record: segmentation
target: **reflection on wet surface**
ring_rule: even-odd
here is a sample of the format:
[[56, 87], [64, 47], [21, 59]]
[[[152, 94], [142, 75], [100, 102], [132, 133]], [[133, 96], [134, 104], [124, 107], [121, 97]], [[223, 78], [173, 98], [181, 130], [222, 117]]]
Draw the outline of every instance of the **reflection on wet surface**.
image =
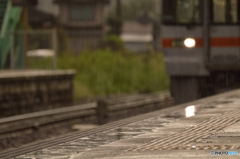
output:
[[195, 106], [189, 106], [185, 108], [185, 115], [186, 117], [190, 117], [195, 116], [195, 112], [196, 112]]
[[211, 102], [211, 104], [217, 106], [215, 105], [219, 105], [224, 104], [224, 105], [233, 103], [233, 101], [229, 100], [221, 100], [217, 101]]
[[[165, 118], [163, 114], [161, 118], [160, 116], [150, 118], [129, 124], [126, 125], [121, 127], [97, 133], [97, 134], [85, 137], [69, 142], [64, 143], [59, 145], [44, 149], [33, 152], [19, 157], [23, 158], [32, 157], [38, 155], [40, 159], [41, 157], [46, 158], [61, 158], [63, 156], [67, 156], [66, 159], [70, 159], [70, 158], [75, 156], [79, 153], [85, 151], [89, 151], [92, 149], [102, 145], [106, 145], [115, 141], [123, 139], [128, 139], [133, 137], [139, 135], [145, 134], [150, 132], [154, 132], [154, 129], [161, 127], [171, 122], [176, 121], [177, 118], [173, 115], [171, 115], [175, 117], [169, 118]], [[174, 111], [172, 114], [176, 114]]]

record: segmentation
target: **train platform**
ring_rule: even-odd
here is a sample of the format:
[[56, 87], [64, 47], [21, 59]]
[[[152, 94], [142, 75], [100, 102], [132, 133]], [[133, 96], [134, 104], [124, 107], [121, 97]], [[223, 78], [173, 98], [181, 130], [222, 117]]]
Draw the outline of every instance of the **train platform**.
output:
[[176, 159], [195, 158], [199, 159], [210, 158], [240, 158], [240, 90], [237, 90], [209, 97], [157, 111], [107, 124], [88, 130], [67, 135], [54, 139], [47, 140], [31, 144], [18, 148], [0, 153], [0, 158], [32, 159], [82, 159], [86, 158], [121, 159], [157, 158], [166, 159]]

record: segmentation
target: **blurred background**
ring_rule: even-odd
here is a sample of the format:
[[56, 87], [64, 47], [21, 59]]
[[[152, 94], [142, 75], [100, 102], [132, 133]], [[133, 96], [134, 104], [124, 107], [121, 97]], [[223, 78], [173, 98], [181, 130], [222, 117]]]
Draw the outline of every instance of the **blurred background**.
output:
[[[240, 12], [240, 4], [238, 0], [0, 0], [0, 150], [42, 139], [68, 133], [74, 131], [80, 131], [117, 120], [161, 109], [202, 98], [234, 89], [240, 88], [240, 40], [239, 36]], [[167, 118], [181, 118], [167, 115]], [[94, 124], [89, 127], [84, 124]]]
[[165, 70], [165, 66], [161, 52], [160, 33], [160, 23], [161, 17], [160, 12], [161, 4], [161, 0], [67, 0], [8, 0], [0, 5], [7, 6], [5, 14], [1, 12], [1, 37], [0, 41], [1, 55], [1, 69], [19, 69], [23, 70], [38, 69], [50, 70], [55, 69], [73, 69], [77, 71], [74, 80], [74, 102], [94, 96], [103, 96], [115, 94], [156, 92], [169, 89], [169, 78]]

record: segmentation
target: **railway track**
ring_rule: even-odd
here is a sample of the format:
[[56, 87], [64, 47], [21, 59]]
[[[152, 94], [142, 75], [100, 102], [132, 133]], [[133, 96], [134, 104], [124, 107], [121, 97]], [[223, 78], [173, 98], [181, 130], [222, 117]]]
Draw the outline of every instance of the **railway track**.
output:
[[[146, 94], [127, 96], [119, 98], [109, 99], [103, 99], [99, 102], [95, 102], [84, 104], [63, 108], [45, 111], [38, 112], [29, 114], [25, 114], [11, 117], [0, 119], [0, 140], [11, 140], [14, 135], [14, 140], [17, 135], [20, 139], [25, 134], [31, 135], [32, 132], [36, 132], [40, 129], [50, 125], [55, 124], [72, 121], [77, 119], [79, 122], [80, 118], [86, 122], [85, 118], [86, 119], [93, 119], [96, 123], [103, 124], [112, 121], [143, 113], [144, 112], [148, 112], [164, 108], [171, 105], [173, 101], [168, 92], [164, 93]], [[76, 132], [76, 135], [65, 136], [58, 140], [56, 144], [59, 142], [64, 142], [68, 140], [72, 140], [80, 134]], [[95, 133], [101, 131], [106, 128], [101, 128], [95, 129], [90, 133]], [[86, 131], [83, 135], [87, 135], [89, 132]], [[41, 142], [44, 146], [49, 146]], [[111, 127], [111, 124], [108, 124], [108, 127]], [[142, 109], [144, 111], [138, 111]], [[54, 144], [56, 142], [51, 142]]]

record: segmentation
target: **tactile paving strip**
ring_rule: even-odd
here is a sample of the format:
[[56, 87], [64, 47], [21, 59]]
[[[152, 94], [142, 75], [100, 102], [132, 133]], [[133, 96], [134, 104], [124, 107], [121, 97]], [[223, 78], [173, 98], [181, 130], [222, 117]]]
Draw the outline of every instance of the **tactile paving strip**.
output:
[[224, 128], [228, 126], [232, 125], [240, 121], [240, 111], [236, 109], [236, 111], [227, 112], [222, 115], [215, 117], [213, 117], [197, 125], [188, 128], [183, 131], [183, 132], [172, 135], [166, 136], [165, 138], [157, 139], [154, 140], [149, 143], [141, 145], [135, 148], [130, 149], [127, 151], [136, 151], [155, 150], [162, 150], [183, 149], [219, 149], [234, 148], [239, 149], [240, 147], [232, 145], [220, 145], [198, 146], [191, 146], [191, 143], [199, 139], [205, 138], [216, 133], [220, 131]]
[[215, 149], [220, 150], [222, 150], [229, 149], [227, 150], [232, 149], [240, 149], [240, 146], [236, 145], [209, 145], [205, 146], [207, 145], [201, 146], [195, 146], [190, 144], [190, 145], [180, 148], [178, 149], [189, 150], [217, 150]]

